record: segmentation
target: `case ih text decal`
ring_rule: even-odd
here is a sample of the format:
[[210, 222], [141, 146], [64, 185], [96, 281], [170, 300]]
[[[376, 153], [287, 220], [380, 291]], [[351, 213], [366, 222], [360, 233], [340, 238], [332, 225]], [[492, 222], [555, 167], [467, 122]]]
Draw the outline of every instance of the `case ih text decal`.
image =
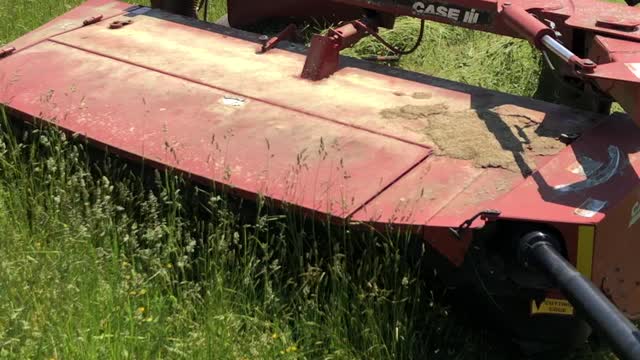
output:
[[419, 16], [435, 16], [445, 18], [457, 22], [468, 24], [487, 24], [491, 23], [489, 13], [484, 12], [474, 9], [470, 9], [452, 6], [445, 4], [417, 1], [413, 4], [412, 8], [414, 13]]

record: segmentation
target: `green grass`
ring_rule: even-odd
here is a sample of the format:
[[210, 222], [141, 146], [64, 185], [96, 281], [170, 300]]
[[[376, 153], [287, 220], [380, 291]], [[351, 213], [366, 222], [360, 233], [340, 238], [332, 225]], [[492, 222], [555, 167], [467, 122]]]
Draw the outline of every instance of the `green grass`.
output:
[[[519, 95], [530, 96], [534, 94], [537, 88], [538, 76], [540, 72], [540, 55], [525, 41], [433, 23], [427, 22], [423, 43], [414, 54], [402, 57], [399, 66], [411, 70], [487, 88]], [[399, 19], [394, 29], [383, 31], [382, 36], [393, 44], [406, 48], [412, 47], [418, 34], [419, 21], [414, 19]], [[367, 38], [348, 51], [347, 54], [358, 56], [375, 54], [386, 55], [388, 50], [374, 39]]]
[[[265, 204], [240, 206], [223, 195], [195, 188], [174, 175], [158, 172], [142, 174], [142, 169], [107, 155], [96, 154], [81, 143], [52, 130], [36, 128], [17, 132], [2, 113], [0, 148], [0, 358], [75, 359], [166, 358], [245, 359], [509, 359], [504, 343], [489, 333], [471, 327], [464, 318], [441, 301], [441, 293], [428, 286], [412, 256], [416, 245], [402, 234], [354, 233], [343, 227], [316, 224], [295, 213], [287, 212], [285, 217], [264, 211]], [[404, 58], [400, 64], [405, 68], [521, 95], [534, 94], [540, 58], [525, 42], [429, 24], [426, 42], [415, 54]], [[7, 42], [80, 3], [76, 0], [0, 1], [0, 43]], [[384, 34], [395, 42], [410, 44], [418, 26], [414, 20], [400, 20], [398, 28]], [[367, 39], [350, 52], [354, 54], [381, 53], [382, 48]], [[224, 11], [219, 1], [212, 1], [212, 19]]]
[[15, 133], [3, 116], [0, 156], [0, 280], [4, 290], [0, 294], [0, 358], [97, 358], [310, 359], [411, 359], [427, 354], [441, 354], [432, 358], [475, 358], [479, 349], [486, 354], [501, 344], [484, 343], [489, 335], [473, 332], [450, 315], [448, 309], [439, 304], [437, 294], [427, 293], [416, 266], [406, 259], [412, 248], [408, 240], [399, 234], [351, 234], [347, 229], [315, 225], [290, 212], [286, 217], [263, 214], [260, 207], [242, 219], [224, 197], [185, 185], [178, 177], [156, 172], [143, 179], [135, 168], [113, 158], [89, 153], [84, 146], [53, 130], [39, 129]]

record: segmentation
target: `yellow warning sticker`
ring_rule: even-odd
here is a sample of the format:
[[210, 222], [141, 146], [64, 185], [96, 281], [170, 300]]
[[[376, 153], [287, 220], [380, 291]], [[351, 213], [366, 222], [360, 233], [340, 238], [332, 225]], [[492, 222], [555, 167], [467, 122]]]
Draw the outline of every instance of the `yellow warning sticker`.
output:
[[574, 314], [574, 309], [572, 305], [566, 300], [557, 299], [553, 299], [547, 298], [538, 306], [535, 300], [531, 300], [531, 315], [550, 314], [570, 316]]

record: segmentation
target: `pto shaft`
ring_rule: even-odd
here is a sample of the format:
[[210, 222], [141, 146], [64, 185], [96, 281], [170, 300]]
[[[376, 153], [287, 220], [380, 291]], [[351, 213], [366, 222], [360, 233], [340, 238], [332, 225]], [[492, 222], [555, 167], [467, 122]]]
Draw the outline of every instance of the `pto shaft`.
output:
[[594, 330], [606, 339], [618, 357], [623, 360], [640, 360], [640, 332], [616, 307], [607, 297], [588, 280], [581, 275], [557, 250], [557, 241], [550, 235], [536, 230], [524, 236], [520, 243], [520, 257], [527, 263], [534, 266], [540, 270], [561, 289], [573, 306], [578, 310], [578, 314], [584, 317]]

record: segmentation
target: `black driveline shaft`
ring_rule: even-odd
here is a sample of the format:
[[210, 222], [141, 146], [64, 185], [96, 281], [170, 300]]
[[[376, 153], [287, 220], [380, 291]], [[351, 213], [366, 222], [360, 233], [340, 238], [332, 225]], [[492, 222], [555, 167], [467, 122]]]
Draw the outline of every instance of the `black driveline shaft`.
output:
[[[640, 333], [633, 323], [624, 316], [608, 298], [588, 280], [581, 275], [555, 248], [550, 242], [545, 241], [529, 242], [524, 253], [528, 262], [541, 270], [560, 288], [571, 303], [577, 310], [579, 315], [583, 316], [595, 331], [606, 339], [618, 357], [623, 360], [640, 360]], [[539, 239], [549, 238], [547, 234], [540, 233]]]

